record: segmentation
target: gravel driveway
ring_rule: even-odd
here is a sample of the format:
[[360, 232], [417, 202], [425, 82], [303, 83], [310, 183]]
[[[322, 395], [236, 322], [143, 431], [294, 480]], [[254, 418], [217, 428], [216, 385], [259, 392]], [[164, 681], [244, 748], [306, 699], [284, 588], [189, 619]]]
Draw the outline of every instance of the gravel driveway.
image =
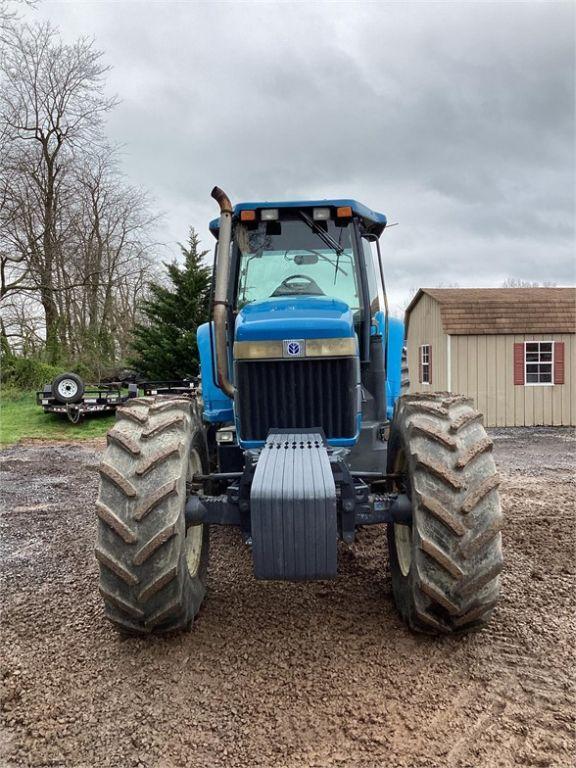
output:
[[213, 531], [209, 596], [191, 634], [161, 639], [120, 639], [103, 617], [97, 587], [97, 569], [93, 554], [96, 520], [94, 512], [100, 445], [29, 444], [2, 451], [2, 692], [4, 724], [0, 739], [0, 766], [200, 768], [223, 767], [305, 768], [322, 765], [343, 768], [570, 766], [574, 758], [573, 620], [574, 616], [574, 434], [567, 430], [494, 430], [496, 459], [504, 479], [502, 491], [506, 519], [503, 599], [488, 630], [467, 637], [436, 639], [411, 635], [400, 622], [392, 603], [384, 530], [363, 529], [355, 546], [340, 551], [340, 575], [336, 581], [298, 585], [253, 581], [249, 553], [234, 530]]

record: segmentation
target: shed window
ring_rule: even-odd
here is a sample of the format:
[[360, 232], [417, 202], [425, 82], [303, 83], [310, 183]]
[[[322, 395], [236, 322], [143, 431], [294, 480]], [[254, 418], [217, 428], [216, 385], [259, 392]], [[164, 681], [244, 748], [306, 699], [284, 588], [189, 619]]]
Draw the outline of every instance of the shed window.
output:
[[554, 350], [553, 342], [525, 342], [525, 383], [528, 385], [549, 384], [553, 384], [553, 367], [554, 359], [553, 348]]
[[430, 345], [420, 345], [420, 383], [430, 384], [431, 378], [431, 354]]

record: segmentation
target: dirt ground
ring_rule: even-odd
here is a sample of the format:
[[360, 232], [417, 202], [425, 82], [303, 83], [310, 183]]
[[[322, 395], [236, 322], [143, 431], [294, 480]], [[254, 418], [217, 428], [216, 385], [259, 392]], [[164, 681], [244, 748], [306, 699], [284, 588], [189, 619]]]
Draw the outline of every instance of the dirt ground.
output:
[[384, 530], [365, 528], [355, 546], [340, 553], [340, 574], [337, 581], [299, 585], [253, 581], [249, 553], [234, 530], [216, 530], [213, 534], [209, 596], [191, 634], [163, 639], [120, 639], [104, 618], [97, 589], [97, 567], [92, 553], [96, 524], [94, 510], [100, 445], [31, 444], [3, 450], [2, 586], [3, 728], [0, 743], [0, 766], [133, 767], [309, 768], [324, 766], [343, 768], [566, 766], [574, 765], [574, 500], [575, 438], [568, 430], [495, 430], [496, 459], [504, 479], [506, 569], [503, 578], [503, 599], [488, 630], [467, 637], [437, 639], [412, 635], [400, 622], [392, 602]]

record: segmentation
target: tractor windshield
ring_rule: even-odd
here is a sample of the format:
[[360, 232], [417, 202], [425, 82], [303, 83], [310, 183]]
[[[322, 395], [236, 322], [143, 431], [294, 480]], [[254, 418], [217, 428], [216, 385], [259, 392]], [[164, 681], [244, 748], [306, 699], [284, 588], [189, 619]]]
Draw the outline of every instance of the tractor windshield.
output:
[[344, 300], [352, 311], [358, 311], [361, 305], [359, 279], [352, 246], [353, 223], [348, 222], [342, 226], [333, 221], [321, 222], [322, 229], [303, 219], [288, 219], [280, 222], [261, 223], [255, 228], [237, 225], [235, 237], [239, 260], [236, 307], [241, 308], [248, 303], [273, 297], [304, 296], [325, 296]]

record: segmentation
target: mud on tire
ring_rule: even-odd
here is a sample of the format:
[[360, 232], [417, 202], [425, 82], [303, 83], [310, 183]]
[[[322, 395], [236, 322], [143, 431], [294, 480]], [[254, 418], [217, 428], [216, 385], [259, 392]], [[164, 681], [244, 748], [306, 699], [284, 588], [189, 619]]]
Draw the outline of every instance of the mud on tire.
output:
[[499, 597], [500, 585], [499, 575], [503, 566], [501, 536], [502, 516], [497, 488], [499, 480], [492, 454], [492, 443], [482, 424], [482, 418], [469, 399], [444, 393], [404, 395], [397, 402], [392, 428], [387, 471], [399, 474], [398, 487], [411, 495], [413, 507], [412, 526], [388, 525], [388, 534], [393, 594], [400, 614], [413, 630], [429, 633], [448, 633], [473, 629], [486, 623]]
[[195, 472], [206, 471], [206, 448], [196, 404], [186, 399], [136, 398], [117, 409], [117, 422], [107, 435], [108, 446], [99, 469], [101, 477], [97, 507], [99, 521], [95, 554], [100, 566], [100, 589], [107, 617], [121, 631], [132, 634], [147, 634], [152, 631], [169, 631], [189, 628], [204, 598], [208, 551], [208, 526], [193, 526], [186, 531], [184, 512], [187, 482]]
[[403, 395], [408, 393], [410, 386], [409, 370], [408, 366], [407, 355], [407, 350], [406, 346], [403, 346], [401, 356], [401, 394]]

